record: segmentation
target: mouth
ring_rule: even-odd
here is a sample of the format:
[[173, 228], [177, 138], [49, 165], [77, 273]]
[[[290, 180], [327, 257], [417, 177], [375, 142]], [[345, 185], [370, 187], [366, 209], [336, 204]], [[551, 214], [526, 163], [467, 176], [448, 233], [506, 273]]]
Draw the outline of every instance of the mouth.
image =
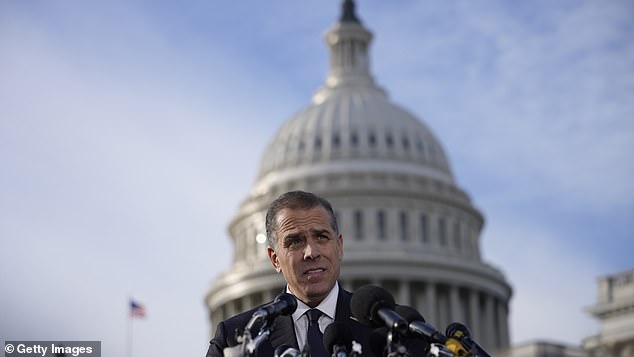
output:
[[326, 269], [324, 268], [314, 268], [312, 269], [307, 270], [303, 273], [306, 275], [310, 275], [322, 273], [326, 271]]

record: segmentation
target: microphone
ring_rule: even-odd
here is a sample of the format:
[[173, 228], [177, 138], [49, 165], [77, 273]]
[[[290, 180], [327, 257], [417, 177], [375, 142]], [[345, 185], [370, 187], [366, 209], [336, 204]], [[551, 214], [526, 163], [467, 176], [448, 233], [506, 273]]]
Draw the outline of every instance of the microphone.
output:
[[370, 343], [369, 346], [374, 356], [379, 356], [379, 357], [387, 355], [386, 354], [388, 329], [385, 327], [379, 327], [381, 328], [374, 329], [371, 333], [369, 339]]
[[297, 307], [297, 302], [296, 298], [292, 295], [287, 293], [282, 293], [276, 297], [273, 302], [270, 303], [259, 308], [254, 314], [259, 314], [266, 318], [272, 318], [276, 317], [280, 315], [288, 315], [293, 314]]
[[301, 356], [301, 352], [298, 350], [294, 348], [287, 345], [279, 345], [274, 351], [274, 357], [297, 357]]
[[421, 337], [429, 342], [445, 344], [448, 338], [431, 325], [425, 322], [425, 320], [419, 312], [410, 306], [398, 305], [396, 307], [396, 312], [405, 318], [409, 323], [407, 327], [410, 334], [419, 337]]
[[349, 327], [344, 322], [336, 321], [332, 323], [325, 329], [323, 337], [323, 343], [327, 352], [332, 352], [332, 357], [347, 357], [348, 353], [352, 353], [352, 346], [353, 336]]
[[355, 291], [351, 299], [351, 307], [352, 313], [361, 323], [371, 327], [375, 327], [386, 326], [391, 329], [404, 334], [407, 330], [407, 321], [394, 311], [395, 305], [394, 299], [390, 293], [381, 287], [370, 285], [365, 285]]
[[261, 307], [255, 311], [245, 329], [250, 330], [257, 321], [263, 319], [270, 320], [280, 315], [290, 315], [297, 309], [297, 300], [293, 295], [286, 293], [282, 293], [274, 299], [274, 301]]
[[475, 352], [475, 355], [479, 357], [491, 357], [491, 355], [482, 347], [476, 342], [472, 339], [470, 330], [463, 323], [454, 322], [447, 326], [446, 335], [452, 338], [457, 340], [471, 352]]

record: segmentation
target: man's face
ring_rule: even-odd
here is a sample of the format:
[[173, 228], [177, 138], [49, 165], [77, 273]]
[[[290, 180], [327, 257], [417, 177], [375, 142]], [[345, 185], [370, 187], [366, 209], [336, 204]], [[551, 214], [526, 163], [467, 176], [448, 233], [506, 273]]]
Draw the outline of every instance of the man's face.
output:
[[340, 262], [343, 256], [343, 243], [342, 236], [335, 233], [331, 225], [330, 216], [323, 207], [319, 206], [306, 210], [281, 209], [275, 217], [277, 228], [276, 233], [277, 240], [276, 249], [268, 247], [268, 255], [275, 269], [283, 274], [290, 290], [296, 297], [311, 307], [317, 306], [328, 294], [335, 284], [340, 272]]

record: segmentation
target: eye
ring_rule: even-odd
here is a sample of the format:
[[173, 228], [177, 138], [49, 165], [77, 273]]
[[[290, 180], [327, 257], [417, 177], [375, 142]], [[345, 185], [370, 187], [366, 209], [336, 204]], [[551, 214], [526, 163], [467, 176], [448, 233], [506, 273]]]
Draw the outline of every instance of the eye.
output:
[[331, 238], [327, 235], [322, 233], [322, 235], [321, 233], [318, 237], [318, 239], [322, 241], [327, 240], [328, 240]]
[[301, 239], [296, 237], [291, 237], [293, 238], [288, 238], [283, 242], [285, 243], [284, 246], [287, 247], [291, 247], [289, 248], [295, 247], [300, 245], [302, 241]]

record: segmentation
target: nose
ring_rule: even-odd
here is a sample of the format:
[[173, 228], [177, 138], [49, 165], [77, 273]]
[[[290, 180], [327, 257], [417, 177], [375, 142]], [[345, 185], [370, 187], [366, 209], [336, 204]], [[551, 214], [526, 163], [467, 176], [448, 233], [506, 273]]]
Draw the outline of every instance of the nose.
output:
[[309, 241], [306, 245], [306, 246], [304, 250], [304, 259], [307, 260], [312, 260], [316, 259], [320, 256], [318, 246], [314, 243]]

